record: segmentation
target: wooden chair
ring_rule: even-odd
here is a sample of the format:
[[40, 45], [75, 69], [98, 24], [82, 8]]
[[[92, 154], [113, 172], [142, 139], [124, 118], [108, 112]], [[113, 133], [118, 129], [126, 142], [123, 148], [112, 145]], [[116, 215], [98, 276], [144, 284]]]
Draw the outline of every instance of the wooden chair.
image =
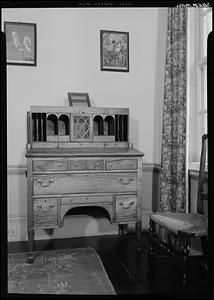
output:
[[[190, 248], [192, 240], [197, 238], [201, 241], [202, 251], [197, 257], [204, 260], [207, 267], [208, 267], [208, 226], [208, 216], [205, 215], [205, 200], [208, 200], [208, 194], [205, 190], [205, 167], [207, 151], [208, 135], [204, 134], [202, 137], [202, 144], [198, 184], [197, 201], [197, 213], [178, 213], [168, 212], [152, 213], [150, 216], [149, 244], [148, 261], [149, 270], [147, 275], [150, 280], [153, 278], [155, 265], [155, 259], [158, 253], [155, 251], [158, 249], [174, 256], [181, 260], [181, 282], [184, 287], [187, 282], [187, 262], [189, 257], [191, 257]], [[161, 230], [163, 234], [160, 234]]]

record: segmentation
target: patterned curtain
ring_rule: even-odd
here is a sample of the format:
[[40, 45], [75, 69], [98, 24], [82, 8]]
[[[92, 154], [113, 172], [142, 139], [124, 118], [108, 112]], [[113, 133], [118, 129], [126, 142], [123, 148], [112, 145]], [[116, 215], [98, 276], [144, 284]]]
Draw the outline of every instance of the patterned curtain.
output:
[[186, 56], [187, 34], [187, 8], [168, 8], [168, 22], [166, 46], [166, 58], [164, 91], [163, 112], [162, 148], [161, 159], [162, 174], [161, 175], [160, 202], [160, 211], [166, 211], [181, 212], [185, 210], [186, 192], [186, 116]]

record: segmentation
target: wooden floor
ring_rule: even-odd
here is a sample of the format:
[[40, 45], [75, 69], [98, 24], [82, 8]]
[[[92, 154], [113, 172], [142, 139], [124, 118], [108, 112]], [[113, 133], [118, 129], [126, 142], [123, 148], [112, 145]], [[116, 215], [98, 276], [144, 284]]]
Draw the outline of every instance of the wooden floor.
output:
[[[142, 248], [139, 254], [136, 252], [135, 243], [135, 236], [133, 233], [129, 233], [124, 236], [115, 235], [111, 236], [107, 236], [80, 238], [65, 239], [38, 241], [35, 242], [35, 250], [47, 250], [72, 247], [70, 248], [75, 248], [89, 246], [94, 247], [102, 260], [104, 266], [117, 294], [121, 295], [130, 294], [135, 295], [172, 296], [187, 296], [204, 298], [210, 296], [210, 282], [208, 273], [202, 265], [194, 263], [190, 263], [189, 269], [190, 273], [189, 277], [189, 282], [186, 288], [182, 288], [178, 280], [177, 263], [171, 258], [162, 257], [157, 260], [154, 280], [150, 283], [146, 277], [147, 269], [148, 233], [142, 233]], [[8, 244], [8, 252], [10, 253], [27, 251], [27, 247], [26, 242], [14, 242]]]

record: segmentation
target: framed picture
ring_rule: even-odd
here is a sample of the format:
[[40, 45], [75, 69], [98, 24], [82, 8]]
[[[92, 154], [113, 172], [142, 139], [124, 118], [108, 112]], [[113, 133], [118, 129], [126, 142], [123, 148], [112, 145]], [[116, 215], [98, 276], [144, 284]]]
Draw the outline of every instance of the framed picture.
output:
[[15, 22], [4, 22], [4, 30], [6, 37], [6, 54], [7, 64], [12, 65], [21, 65], [36, 66], [36, 28], [36, 24], [31, 23]]
[[101, 70], [104, 71], [112, 71], [129, 72], [129, 33], [127, 32], [113, 31], [105, 30], [101, 30], [100, 33], [100, 56]]
[[84, 106], [91, 107], [90, 99], [89, 98], [89, 94], [87, 93], [72, 92], [68, 92], [69, 107], [70, 106], [74, 106], [72, 107], [79, 106]]

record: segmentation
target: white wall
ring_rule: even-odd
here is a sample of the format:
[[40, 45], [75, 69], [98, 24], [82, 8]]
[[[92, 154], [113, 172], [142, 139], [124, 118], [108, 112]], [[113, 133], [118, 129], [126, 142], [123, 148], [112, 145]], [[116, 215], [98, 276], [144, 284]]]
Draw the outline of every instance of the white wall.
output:
[[[8, 125], [7, 129], [8, 135], [8, 164], [10, 168], [22, 167], [26, 164], [25, 155], [26, 133], [26, 111], [33, 105], [68, 105], [67, 92], [72, 91], [88, 92], [92, 102], [92, 106], [103, 107], [130, 107], [130, 142], [134, 143], [134, 146], [145, 153], [144, 162], [147, 164], [160, 163], [160, 150], [162, 113], [163, 81], [165, 56], [166, 8], [52, 8], [25, 8], [13, 9], [2, 9], [2, 21], [17, 21], [33, 23], [37, 23], [37, 67], [7, 65], [7, 92], [8, 114], [7, 119]], [[100, 71], [100, 32], [103, 29], [129, 32], [130, 72], [121, 72]], [[13, 175], [8, 178], [8, 206], [10, 215], [26, 215], [26, 185], [26, 181], [17, 174], [15, 180]], [[150, 184], [144, 188], [145, 207], [149, 210], [151, 206], [152, 190], [152, 183], [149, 179]], [[21, 191], [17, 194], [14, 187]], [[17, 200], [17, 195], [22, 197]]]

